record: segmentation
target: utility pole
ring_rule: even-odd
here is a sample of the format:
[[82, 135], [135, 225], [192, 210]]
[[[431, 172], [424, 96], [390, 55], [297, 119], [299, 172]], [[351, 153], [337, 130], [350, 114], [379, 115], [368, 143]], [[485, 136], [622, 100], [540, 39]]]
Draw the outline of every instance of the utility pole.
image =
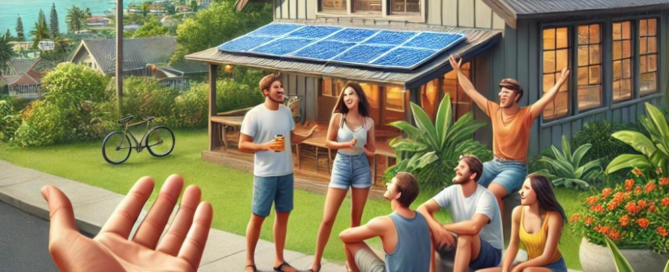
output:
[[123, 22], [123, 10], [124, 12], [123, 0], [117, 0], [116, 15], [116, 58], [115, 73], [116, 79], [117, 101], [117, 105], [119, 117], [123, 115], [122, 110], [123, 81], [123, 29], [124, 31]]

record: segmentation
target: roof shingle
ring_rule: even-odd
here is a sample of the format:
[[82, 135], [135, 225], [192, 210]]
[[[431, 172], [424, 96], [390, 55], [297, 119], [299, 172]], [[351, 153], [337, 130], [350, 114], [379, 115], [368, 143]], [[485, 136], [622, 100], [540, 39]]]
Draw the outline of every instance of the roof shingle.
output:
[[[123, 70], [125, 71], [145, 68], [148, 63], [156, 63], [167, 62], [172, 54], [176, 47], [176, 38], [172, 37], [152, 37], [150, 38], [128, 39], [123, 40], [124, 65]], [[90, 39], [88, 40], [83, 40], [84, 45], [106, 75], [115, 71], [115, 56], [116, 48], [115, 39]]]

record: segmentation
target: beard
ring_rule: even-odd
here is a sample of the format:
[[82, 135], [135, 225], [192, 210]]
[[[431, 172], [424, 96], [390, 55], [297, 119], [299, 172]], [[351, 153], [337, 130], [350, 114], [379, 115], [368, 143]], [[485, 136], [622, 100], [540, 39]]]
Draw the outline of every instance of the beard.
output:
[[265, 97], [267, 97], [267, 98], [276, 103], [281, 104], [283, 103], [283, 100], [279, 101], [280, 100], [275, 100], [274, 97], [273, 99], [271, 95], [269, 95]]

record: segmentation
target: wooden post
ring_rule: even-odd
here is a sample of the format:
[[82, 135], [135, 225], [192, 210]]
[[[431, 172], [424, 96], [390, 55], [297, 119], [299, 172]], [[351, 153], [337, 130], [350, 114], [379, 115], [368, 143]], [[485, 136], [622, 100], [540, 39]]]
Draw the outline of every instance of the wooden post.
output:
[[209, 146], [209, 150], [211, 151], [218, 148], [218, 141], [217, 136], [219, 133], [213, 131], [219, 127], [213, 127], [213, 122], [211, 121], [211, 117], [217, 115], [216, 102], [216, 82], [218, 65], [209, 64], [209, 99], [208, 124]]
[[116, 15], [116, 63], [115, 72], [116, 80], [117, 100], [117, 104], [119, 117], [123, 116], [122, 109], [123, 79], [123, 28], [123, 0], [117, 0]]

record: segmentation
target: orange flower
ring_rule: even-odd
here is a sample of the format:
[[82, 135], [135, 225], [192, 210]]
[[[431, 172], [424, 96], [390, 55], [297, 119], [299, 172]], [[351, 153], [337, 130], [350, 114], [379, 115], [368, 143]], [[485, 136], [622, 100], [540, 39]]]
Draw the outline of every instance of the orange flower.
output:
[[636, 195], [640, 195], [642, 193], [642, 189], [641, 186], [637, 185], [634, 190], [634, 192]]
[[626, 180], [625, 181], [625, 191], [631, 191], [635, 183], [635, 180], [633, 179], [628, 179]]
[[643, 171], [642, 171], [639, 169], [635, 167], [632, 171], [632, 173], [638, 177], [643, 176]]
[[618, 202], [622, 202], [624, 198], [624, 194], [622, 192], [618, 192], [614, 194], [613, 199]]
[[620, 217], [619, 221], [622, 226], [627, 226], [629, 222], [629, 217], [626, 215], [622, 215], [624, 216]]
[[669, 178], [665, 177], [663, 177], [659, 179], [659, 184], [661, 185], [665, 185], [669, 184]]
[[610, 188], [604, 188], [602, 191], [602, 198], [606, 198], [611, 195], [612, 191], [612, 189]]
[[657, 228], [657, 232], [661, 235], [659, 236], [665, 237], [669, 235], [669, 233], [664, 227], [660, 226], [658, 227]]
[[657, 186], [655, 185], [655, 181], [653, 180], [651, 181], [645, 185], [645, 191], [649, 193], [655, 190]]
[[614, 210], [618, 205], [620, 203], [614, 200], [612, 200], [608, 203], [607, 208], [609, 210]]
[[612, 229], [608, 232], [607, 236], [611, 239], [615, 241], [618, 241], [620, 238], [619, 232], [613, 229]]
[[608, 226], [599, 226], [594, 228], [596, 232], [597, 231], [601, 233], [604, 234], [605, 234], [609, 231], [610, 227]]
[[626, 204], [625, 208], [630, 214], [634, 214], [638, 211], [638, 207], [636, 205], [634, 201], [631, 201]]
[[586, 199], [586, 203], [591, 204], [595, 204], [599, 198], [596, 196], [592, 196], [587, 198]]
[[592, 224], [594, 220], [592, 217], [587, 217], [585, 220], [586, 227], [587, 226], [593, 225]]
[[570, 223], [574, 223], [575, 222], [580, 221], [580, 214], [578, 213], [573, 213], [569, 221]]
[[663, 198], [661, 201], [661, 205], [667, 207], [665, 206], [669, 206], [669, 197], [665, 197], [667, 198]]
[[601, 213], [605, 211], [602, 205], [600, 204], [596, 204], [598, 205], [592, 205], [590, 208], [590, 210], [595, 212], [597, 213]]
[[639, 209], [643, 209], [643, 208], [647, 207], [647, 202], [644, 200], [638, 200], [637, 204], [639, 208]]
[[644, 218], [640, 218], [642, 219], [637, 220], [638, 225], [642, 228], [646, 228], [648, 227], [650, 223], [648, 219]]
[[629, 199], [631, 196], [631, 192], [628, 192], [624, 193], [624, 199]]
[[655, 203], [653, 202], [651, 202], [650, 205], [649, 212], [654, 212], [656, 209]]

